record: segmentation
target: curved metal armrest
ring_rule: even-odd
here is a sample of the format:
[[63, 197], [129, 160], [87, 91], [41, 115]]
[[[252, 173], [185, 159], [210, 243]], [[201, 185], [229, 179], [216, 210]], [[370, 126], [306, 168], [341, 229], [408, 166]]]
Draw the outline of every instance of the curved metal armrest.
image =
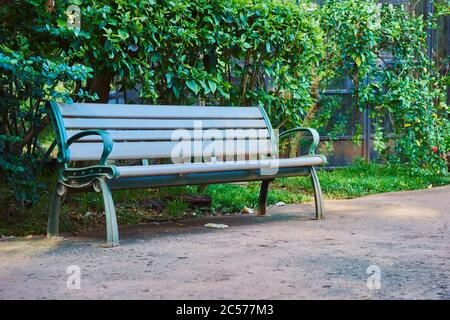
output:
[[315, 129], [311, 128], [302, 127], [299, 127], [291, 129], [285, 131], [278, 135], [278, 139], [282, 138], [290, 134], [301, 131], [306, 131], [310, 133], [313, 139], [312, 143], [309, 147], [309, 155], [313, 155], [315, 154], [315, 150], [320, 141], [320, 137], [318, 133]]
[[93, 135], [97, 135], [101, 137], [102, 138], [103, 146], [103, 151], [100, 160], [100, 165], [106, 165], [106, 162], [112, 150], [113, 146], [113, 141], [109, 133], [103, 130], [86, 130], [78, 133], [69, 138], [66, 143], [66, 149], [74, 142], [86, 136]]

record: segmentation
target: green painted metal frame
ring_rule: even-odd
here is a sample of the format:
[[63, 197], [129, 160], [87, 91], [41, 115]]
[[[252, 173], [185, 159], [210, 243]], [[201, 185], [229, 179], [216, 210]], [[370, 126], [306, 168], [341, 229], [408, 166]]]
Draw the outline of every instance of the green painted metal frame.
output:
[[46, 105], [50, 116], [55, 133], [55, 136], [58, 148], [58, 152], [57, 159], [59, 163], [63, 164], [67, 163], [70, 159], [70, 155], [69, 151], [65, 146], [67, 139], [66, 131], [64, 125], [63, 119], [58, 107], [57, 103], [54, 101], [49, 101]]
[[323, 219], [325, 209], [324, 206], [323, 197], [320, 184], [315, 167], [311, 166], [309, 168], [311, 180], [313, 186], [314, 192], [315, 207], [315, 211], [316, 219], [321, 220], [319, 219]]
[[268, 116], [264, 108], [260, 105], [258, 105], [258, 107], [261, 113], [266, 124], [267, 128], [272, 144], [272, 157], [275, 157], [277, 154], [278, 156], [278, 150], [276, 142], [277, 141], [274, 132], [272, 125]]
[[258, 206], [256, 214], [259, 216], [263, 216], [266, 215], [267, 205], [267, 198], [269, 189], [269, 185], [271, 181], [273, 181], [273, 179], [271, 180], [265, 180], [261, 181], [260, 194], [259, 192], [258, 202]]
[[108, 132], [107, 132], [103, 130], [84, 130], [74, 135], [66, 141], [65, 147], [67, 150], [72, 143], [77, 141], [84, 137], [93, 135], [97, 135], [101, 137], [102, 139], [103, 145], [103, 149], [102, 154], [100, 160], [100, 165], [105, 166], [106, 166], [106, 162], [112, 150], [113, 146], [113, 141]]
[[[58, 154], [57, 158], [58, 166], [58, 179], [52, 200], [49, 216], [47, 235], [49, 237], [54, 237], [59, 235], [59, 220], [63, 198], [70, 189], [81, 190], [90, 187], [96, 191], [102, 193], [106, 213], [107, 241], [107, 246], [117, 246], [119, 243], [117, 220], [113, 201], [109, 184], [112, 179], [119, 176], [117, 168], [112, 165], [107, 165], [107, 160], [113, 148], [113, 141], [108, 132], [101, 130], [85, 130], [67, 139], [67, 136], [62, 116], [59, 110], [58, 104], [54, 101], [48, 101], [47, 106], [55, 133], [58, 150]], [[88, 135], [97, 135], [102, 138], [103, 146], [103, 151], [98, 165], [82, 168], [69, 168], [70, 156], [69, 146], [74, 142]]]
[[[111, 190], [147, 188], [156, 188], [173, 186], [194, 185], [249, 181], [261, 181], [261, 188], [258, 203], [258, 215], [266, 214], [267, 198], [270, 182], [277, 178], [286, 177], [310, 175], [314, 190], [316, 209], [316, 219], [322, 218], [324, 210], [322, 195], [315, 167], [278, 168], [277, 172], [272, 175], [261, 175], [260, 170], [250, 170], [174, 175], [121, 178], [116, 166], [107, 164], [107, 159], [113, 148], [113, 141], [107, 131], [101, 130], [88, 130], [78, 133], [68, 140], [63, 119], [56, 102], [50, 101], [47, 105], [55, 132], [58, 149], [58, 179], [51, 206], [48, 225], [48, 237], [59, 235], [59, 217], [64, 196], [68, 193], [96, 191], [102, 193], [105, 207], [107, 246], [118, 246], [119, 239], [116, 215]], [[70, 168], [68, 165], [70, 161], [70, 153], [69, 146], [74, 142], [88, 135], [97, 135], [102, 138], [103, 146], [103, 151], [98, 165], [80, 168]], [[313, 140], [309, 148], [309, 155], [315, 155], [315, 150], [319, 142], [319, 136], [316, 130], [302, 127], [288, 130], [275, 137], [273, 129], [265, 110], [260, 106], [261, 113], [265, 121], [272, 143], [272, 159], [278, 154], [276, 140], [298, 131], [307, 131], [312, 135]], [[326, 158], [322, 155], [324, 162], [326, 162]]]
[[318, 133], [315, 129], [311, 128], [303, 127], [298, 127], [296, 128], [290, 129], [285, 131], [278, 135], [278, 139], [284, 138], [285, 137], [291, 134], [304, 131], [310, 133], [313, 139], [313, 140], [309, 147], [308, 152], [309, 155], [315, 155], [315, 151], [320, 141], [320, 137]]
[[[308, 155], [315, 155], [315, 151], [320, 141], [320, 137], [317, 131], [313, 128], [299, 127], [287, 130], [283, 132], [276, 137], [275, 136], [273, 129], [268, 116], [265, 110], [261, 105], [259, 108], [267, 126], [271, 138], [273, 155], [277, 155], [278, 151], [277, 144], [280, 139], [290, 135], [291, 134], [299, 132], [308, 132], [312, 137], [312, 141], [308, 149]], [[323, 218], [325, 209], [324, 208], [323, 196], [315, 167], [313, 166], [309, 167], [308, 168], [314, 190], [315, 208], [315, 215], [318, 220]], [[263, 216], [266, 212], [266, 207], [268, 191], [270, 180], [262, 180], [261, 185], [258, 204], [258, 213]], [[323, 159], [323, 165], [327, 163], [326, 157], [322, 155], [318, 155]], [[292, 172], [291, 176], [295, 175]]]
[[[323, 197], [320, 184], [315, 167], [311, 166], [312, 167], [308, 167], [310, 173], [311, 181], [313, 186], [315, 203], [315, 211], [316, 219], [320, 220], [323, 218], [325, 209], [324, 204]], [[315, 129], [311, 128], [303, 127], [298, 127], [296, 128], [290, 129], [283, 132], [278, 136], [278, 139], [283, 138], [291, 134], [299, 132], [306, 132], [310, 133], [312, 137], [312, 141], [309, 147], [308, 151], [308, 155], [315, 155], [315, 151], [320, 141], [320, 137], [318, 133]], [[323, 165], [326, 164], [327, 160], [325, 156], [321, 155], [317, 155], [323, 159]]]
[[308, 167], [297, 167], [293, 168], [279, 168], [277, 173], [272, 175], [262, 175], [260, 170], [251, 170], [233, 171], [221, 172], [195, 173], [183, 175], [172, 175], [152, 176], [142, 177], [118, 178], [111, 181], [111, 188], [114, 190], [122, 189], [147, 188], [154, 188], [178, 186], [210, 184], [251, 181], [274, 180], [272, 179], [283, 177], [308, 175], [309, 173]]

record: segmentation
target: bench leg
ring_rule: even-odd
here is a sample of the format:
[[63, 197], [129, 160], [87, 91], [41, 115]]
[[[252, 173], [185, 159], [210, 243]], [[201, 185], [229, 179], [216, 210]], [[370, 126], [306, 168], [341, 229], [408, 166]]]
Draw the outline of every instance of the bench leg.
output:
[[258, 203], [257, 215], [261, 216], [266, 215], [267, 202], [267, 198], [269, 186], [270, 181], [264, 180], [261, 183], [261, 185]]
[[98, 179], [100, 186], [100, 191], [102, 192], [104, 203], [106, 219], [106, 228], [107, 242], [107, 246], [114, 247], [119, 245], [119, 239], [117, 221], [114, 203], [113, 200], [110, 188], [107, 182], [103, 179]]
[[324, 208], [323, 197], [320, 184], [315, 167], [310, 167], [310, 174], [313, 187], [314, 191], [315, 209], [316, 220], [317, 219], [319, 220], [323, 218], [324, 212]]
[[53, 195], [50, 209], [48, 222], [47, 233], [47, 238], [56, 237], [59, 235], [59, 217], [60, 217], [62, 201], [62, 197], [58, 192], [56, 187]]

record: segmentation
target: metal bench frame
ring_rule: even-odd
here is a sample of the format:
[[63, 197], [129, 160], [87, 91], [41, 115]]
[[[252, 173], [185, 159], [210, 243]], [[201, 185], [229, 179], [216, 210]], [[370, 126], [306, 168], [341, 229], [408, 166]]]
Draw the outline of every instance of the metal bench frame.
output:
[[[113, 140], [108, 132], [104, 130], [84, 130], [68, 138], [64, 122], [57, 103], [50, 100], [47, 105], [55, 132], [58, 149], [57, 159], [58, 167], [58, 178], [51, 204], [48, 223], [48, 237], [59, 236], [59, 220], [63, 199], [68, 193], [85, 192], [93, 191], [102, 193], [106, 218], [106, 237], [108, 246], [119, 246], [119, 236], [116, 215], [111, 190], [143, 188], [154, 188], [174, 186], [195, 185], [250, 181], [261, 181], [257, 214], [266, 215], [267, 199], [269, 185], [275, 178], [310, 175], [314, 193], [316, 219], [322, 219], [324, 212], [323, 198], [319, 181], [315, 167], [311, 166], [288, 168], [279, 168], [275, 175], [261, 175], [260, 170], [240, 170], [220, 172], [213, 172], [134, 177], [119, 177], [117, 166], [106, 163], [113, 148]], [[103, 144], [103, 150], [98, 165], [80, 168], [68, 167], [71, 160], [69, 146], [83, 138], [92, 135], [96, 135], [100, 137]], [[315, 150], [319, 142], [319, 135], [315, 129], [300, 127], [282, 132], [278, 138], [283, 138], [291, 134], [301, 131], [309, 133], [312, 137], [308, 155], [315, 155]], [[265, 110], [260, 108], [272, 142], [273, 154], [277, 154], [274, 132]], [[325, 164], [327, 158], [320, 156]]]

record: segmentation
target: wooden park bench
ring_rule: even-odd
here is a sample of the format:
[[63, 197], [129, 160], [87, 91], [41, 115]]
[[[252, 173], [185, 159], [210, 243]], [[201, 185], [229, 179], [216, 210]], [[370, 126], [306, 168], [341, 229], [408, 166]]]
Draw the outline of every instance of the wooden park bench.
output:
[[[324, 211], [320, 186], [315, 167], [326, 163], [326, 157], [313, 153], [320, 139], [316, 130], [308, 128], [298, 128], [286, 131], [277, 137], [264, 110], [258, 107], [157, 106], [145, 105], [93, 104], [78, 103], [68, 104], [49, 102], [48, 106], [56, 135], [58, 150], [57, 160], [59, 167], [58, 179], [49, 214], [48, 236], [57, 236], [62, 200], [67, 193], [94, 191], [102, 193], [105, 207], [108, 246], [118, 246], [119, 240], [115, 210], [111, 190], [120, 189], [145, 188], [251, 181], [261, 181], [257, 214], [265, 215], [269, 183], [276, 178], [310, 174], [315, 196], [315, 217], [321, 219]], [[278, 158], [277, 139], [299, 131], [304, 131], [312, 136], [308, 155], [299, 157], [282, 159]]]

